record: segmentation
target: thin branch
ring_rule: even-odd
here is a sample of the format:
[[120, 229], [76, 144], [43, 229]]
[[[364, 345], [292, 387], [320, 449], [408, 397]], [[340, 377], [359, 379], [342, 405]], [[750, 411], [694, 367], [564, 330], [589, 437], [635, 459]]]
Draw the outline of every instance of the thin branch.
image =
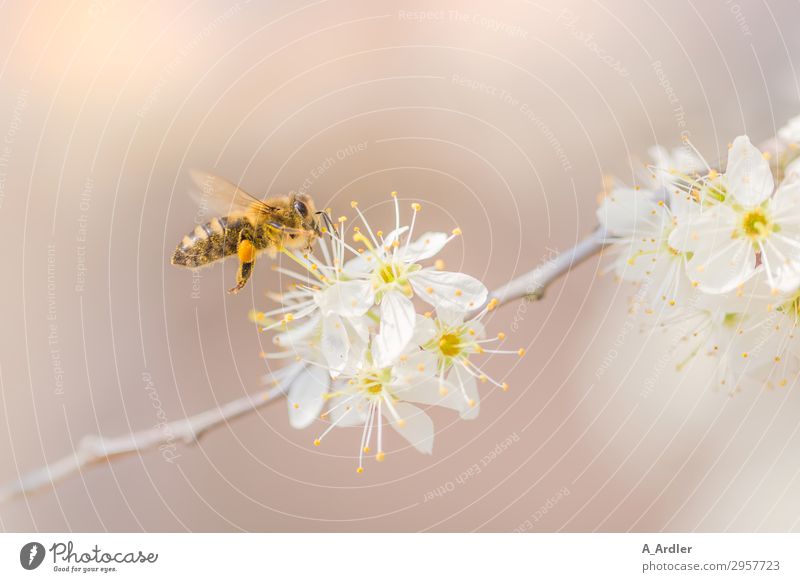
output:
[[532, 301], [541, 299], [550, 285], [569, 270], [600, 252], [607, 242], [607, 234], [604, 228], [598, 227], [592, 234], [581, 240], [573, 247], [562, 253], [556, 255], [526, 274], [518, 277], [493, 292], [490, 297], [497, 299], [500, 305], [522, 298]]
[[[92, 435], [83, 438], [73, 453], [58, 460], [21, 476], [19, 480], [0, 487], [0, 504], [22, 495], [32, 494], [62, 481], [88, 467], [109, 462], [118, 458], [153, 449], [159, 449], [166, 460], [171, 462], [177, 457], [174, 453], [175, 443], [196, 444], [203, 435], [211, 430], [228, 424], [233, 420], [251, 413], [275, 399], [284, 389], [284, 384], [236, 399], [221, 406], [184, 419], [120, 437], [108, 438]], [[519, 299], [537, 300], [542, 298], [548, 286], [570, 269], [598, 253], [606, 243], [606, 232], [600, 228], [565, 252], [557, 255], [526, 274], [515, 279], [491, 293], [489, 297], [498, 299], [500, 305]]]

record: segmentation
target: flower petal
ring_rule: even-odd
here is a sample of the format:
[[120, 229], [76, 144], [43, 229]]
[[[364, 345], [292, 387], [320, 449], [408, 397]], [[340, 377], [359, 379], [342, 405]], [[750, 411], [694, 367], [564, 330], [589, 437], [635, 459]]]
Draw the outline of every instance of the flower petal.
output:
[[480, 407], [480, 398], [476, 378], [465, 370], [461, 370], [458, 365], [455, 365], [447, 378], [451, 390], [456, 392], [460, 406], [459, 410], [462, 419], [469, 420], [476, 418], [478, 416]]
[[399, 258], [403, 261], [409, 263], [418, 262], [435, 256], [447, 243], [450, 239], [447, 234], [440, 232], [429, 232], [424, 234], [408, 246]]
[[403, 402], [397, 402], [392, 405], [398, 416], [399, 420], [391, 413], [388, 406], [382, 407], [385, 416], [389, 421], [392, 427], [419, 451], [425, 454], [432, 454], [434, 433], [432, 420], [426, 413], [414, 405]]
[[364, 399], [357, 395], [355, 396], [342, 396], [332, 399], [330, 403], [329, 412], [326, 416], [326, 420], [336, 424], [337, 427], [347, 427], [359, 425], [363, 425], [366, 421], [366, 412], [367, 408]]
[[372, 286], [368, 280], [346, 281], [334, 282], [326, 289], [317, 295], [317, 301], [324, 316], [333, 313], [346, 317], [358, 317], [363, 315], [372, 307], [375, 298]]
[[319, 416], [325, 403], [324, 396], [329, 391], [330, 379], [328, 372], [319, 366], [307, 365], [293, 380], [288, 389], [287, 400], [290, 425], [294, 428], [301, 429], [307, 427]]
[[346, 327], [339, 315], [332, 314], [323, 318], [321, 342], [321, 351], [333, 375], [338, 375], [345, 367], [348, 361], [349, 345], [349, 340]]
[[621, 237], [642, 236], [646, 233], [656, 232], [661, 230], [663, 210], [659, 208], [650, 191], [627, 188], [615, 188], [603, 201], [597, 211], [597, 219], [612, 235]]
[[416, 346], [423, 346], [433, 339], [436, 334], [436, 326], [432, 318], [417, 314], [414, 332], [409, 344]]
[[382, 297], [380, 305], [380, 330], [373, 340], [373, 355], [376, 366], [381, 367], [389, 366], [398, 358], [409, 343], [414, 331], [415, 319], [415, 313], [413, 304], [410, 299], [398, 291], [390, 291]]
[[686, 271], [691, 281], [697, 282], [700, 290], [707, 293], [716, 294], [727, 293], [748, 280], [756, 271], [756, 261], [754, 252], [749, 240], [724, 238], [714, 243], [697, 246], [691, 259], [687, 262]]
[[462, 273], [443, 271], [439, 271], [432, 269], [424, 269], [410, 274], [408, 278], [415, 291], [422, 299], [436, 307], [441, 305], [446, 308], [468, 310], [479, 307], [485, 303], [488, 293], [486, 286], [476, 278]]
[[752, 144], [747, 136], [739, 136], [734, 141], [728, 156], [728, 162], [725, 175], [728, 188], [736, 201], [745, 206], [750, 207], [759, 205], [773, 193], [774, 181], [769, 164], [760, 151]]

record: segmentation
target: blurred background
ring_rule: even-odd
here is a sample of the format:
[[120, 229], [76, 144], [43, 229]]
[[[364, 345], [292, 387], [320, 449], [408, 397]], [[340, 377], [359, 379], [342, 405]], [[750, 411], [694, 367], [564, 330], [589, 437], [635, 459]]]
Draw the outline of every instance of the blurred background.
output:
[[[236, 265], [216, 265], [197, 276], [168, 264], [173, 247], [195, 224], [199, 209], [189, 196], [191, 167], [213, 171], [262, 196], [302, 189], [339, 216], [356, 198], [374, 225], [391, 221], [390, 190], [422, 204], [421, 228], [465, 232], [442, 253], [450, 269], [463, 270], [496, 287], [573, 245], [592, 230], [604, 175], [634, 183], [651, 144], [678, 146], [684, 134], [714, 162], [734, 137], [743, 132], [760, 142], [800, 110], [798, 4], [736, 1], [468, 2], [142, 2], [102, 0], [3, 3], [0, 25], [0, 220], [3, 232], [0, 355], [0, 482], [69, 454], [85, 434], [120, 436], [179, 419], [262, 389], [264, 339], [247, 319], [249, 309], [269, 306], [264, 293], [283, 284], [264, 259], [244, 293], [229, 297]], [[438, 429], [432, 458], [408, 449], [396, 434], [387, 437], [387, 461], [355, 474], [358, 429], [335, 431], [319, 449], [311, 444], [322, 425], [300, 431], [289, 428], [285, 402], [277, 402], [206, 435], [197, 447], [177, 446], [171, 459], [155, 450], [91, 468], [53, 488], [0, 506], [2, 530], [197, 531], [782, 531], [798, 529], [800, 514], [800, 397], [793, 386], [771, 391], [755, 387], [732, 397], [711, 388], [711, 372], [698, 360], [678, 374], [668, 359], [669, 340], [642, 331], [627, 310], [633, 289], [600, 275], [607, 261], [595, 258], [570, 272], [539, 304], [514, 303], [494, 312], [488, 327], [528, 350], [526, 358], [488, 358], [486, 369], [510, 383], [511, 391], [484, 390], [480, 418], [466, 423], [447, 411], [431, 410]]]

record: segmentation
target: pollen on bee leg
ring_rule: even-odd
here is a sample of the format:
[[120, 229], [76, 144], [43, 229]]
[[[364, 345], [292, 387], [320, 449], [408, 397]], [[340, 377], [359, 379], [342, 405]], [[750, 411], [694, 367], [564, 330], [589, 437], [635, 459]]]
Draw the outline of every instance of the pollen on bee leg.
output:
[[242, 240], [239, 244], [237, 248], [237, 253], [239, 258], [242, 263], [248, 263], [252, 262], [255, 257], [255, 247], [250, 241], [246, 240]]

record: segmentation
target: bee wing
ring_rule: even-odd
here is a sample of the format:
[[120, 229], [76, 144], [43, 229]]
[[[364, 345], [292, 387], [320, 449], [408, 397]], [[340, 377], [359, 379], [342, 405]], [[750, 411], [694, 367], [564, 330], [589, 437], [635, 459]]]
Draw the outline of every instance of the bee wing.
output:
[[230, 216], [238, 213], [249, 214], [255, 213], [264, 214], [273, 213], [278, 209], [256, 198], [229, 181], [216, 175], [195, 171], [190, 171], [191, 177], [197, 187], [197, 191], [192, 191], [192, 196], [200, 205], [221, 216]]

